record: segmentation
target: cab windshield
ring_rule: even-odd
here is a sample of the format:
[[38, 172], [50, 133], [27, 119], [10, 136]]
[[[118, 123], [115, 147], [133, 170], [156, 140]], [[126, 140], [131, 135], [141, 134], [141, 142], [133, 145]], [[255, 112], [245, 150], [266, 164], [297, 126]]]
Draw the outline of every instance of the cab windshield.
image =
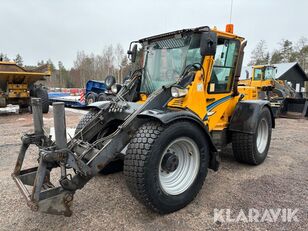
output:
[[175, 83], [187, 65], [195, 63], [201, 63], [202, 57], [200, 54], [200, 34], [193, 34], [191, 35], [186, 35], [182, 37], [176, 35], [174, 38], [170, 38], [153, 42], [148, 45], [144, 47], [144, 69], [142, 79], [141, 88], [141, 92], [145, 93], [150, 94], [160, 87], [174, 83]]
[[264, 76], [264, 80], [274, 79], [275, 77], [276, 70], [275, 67], [267, 67], [265, 70]]
[[270, 80], [275, 78], [276, 68], [274, 67], [266, 66], [268, 67], [260, 68], [255, 68], [254, 71], [254, 80]]

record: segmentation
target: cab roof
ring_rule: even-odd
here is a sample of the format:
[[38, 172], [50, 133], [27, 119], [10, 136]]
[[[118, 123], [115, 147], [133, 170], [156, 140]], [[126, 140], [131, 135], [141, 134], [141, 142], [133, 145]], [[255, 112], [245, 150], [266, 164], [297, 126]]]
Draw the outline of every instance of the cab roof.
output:
[[207, 32], [212, 31], [217, 33], [219, 37], [220, 36], [225, 36], [231, 38], [240, 39], [238, 40], [242, 41], [245, 39], [243, 37], [235, 35], [235, 34], [219, 30], [215, 27], [212, 29], [211, 30], [209, 26], [200, 26], [200, 27], [184, 29], [174, 31], [161, 34], [148, 37], [140, 39], [138, 42], [141, 43], [151, 43], [151, 42], [163, 39], [171, 38], [175, 36], [176, 35], [182, 35], [195, 33], [202, 32]]
[[178, 30], [161, 34], [148, 37], [140, 39], [139, 42], [142, 43], [147, 42], [149, 43], [154, 41], [163, 39], [173, 37], [176, 35], [180, 34], [184, 35], [186, 34], [190, 34], [198, 32], [203, 32], [210, 31], [210, 28], [207, 26], [203, 26], [199, 27], [193, 28]]

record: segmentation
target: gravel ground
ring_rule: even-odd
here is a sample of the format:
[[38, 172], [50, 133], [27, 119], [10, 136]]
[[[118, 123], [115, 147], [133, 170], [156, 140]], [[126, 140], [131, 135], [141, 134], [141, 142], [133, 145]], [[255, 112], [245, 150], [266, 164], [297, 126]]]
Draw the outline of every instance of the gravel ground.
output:
[[[0, 116], [0, 189], [1, 194], [0, 205], [0, 230], [113, 230], [242, 230], [246, 229], [261, 230], [308, 230], [308, 137], [308, 120], [277, 119], [268, 158], [262, 165], [255, 167], [239, 164], [233, 159], [231, 148], [226, 148], [222, 154], [222, 162], [219, 172], [210, 171], [203, 187], [195, 200], [185, 208], [172, 214], [162, 216], [148, 210], [137, 202], [130, 194], [126, 186], [122, 172], [106, 176], [98, 176], [91, 180], [82, 190], [77, 192], [74, 199], [73, 216], [69, 218], [31, 212], [10, 176], [14, 166], [19, 148], [21, 134], [32, 129], [31, 115], [27, 114]], [[214, 209], [230, 209], [232, 218], [236, 218], [242, 209], [247, 216], [249, 208], [254, 208], [261, 212], [267, 209], [289, 208], [293, 210], [298, 209], [296, 216], [299, 221], [283, 222], [279, 218], [277, 222], [214, 222]], [[82, 115], [70, 110], [66, 113], [68, 127], [75, 127]], [[52, 121], [52, 112], [44, 116], [44, 121], [47, 129], [53, 126]], [[28, 166], [37, 156], [33, 148], [31, 157], [27, 161]]]

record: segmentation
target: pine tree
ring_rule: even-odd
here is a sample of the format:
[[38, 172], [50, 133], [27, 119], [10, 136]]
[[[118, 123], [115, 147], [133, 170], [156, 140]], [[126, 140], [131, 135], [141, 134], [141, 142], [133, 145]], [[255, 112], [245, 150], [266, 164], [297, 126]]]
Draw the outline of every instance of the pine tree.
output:
[[276, 50], [272, 53], [270, 61], [271, 64], [274, 64], [281, 63], [283, 59], [283, 57], [280, 51]]
[[13, 60], [17, 65], [22, 66], [23, 66], [23, 59], [20, 54], [17, 54], [14, 60]]
[[280, 43], [280, 51], [282, 58], [282, 62], [294, 62], [296, 60], [293, 47], [293, 43], [290, 41], [286, 39], [286, 40], [283, 39]]
[[264, 65], [269, 63], [269, 53], [267, 50], [267, 46], [265, 40], [260, 40], [262, 41], [259, 41], [254, 49], [251, 54], [251, 59], [249, 63], [249, 65]]
[[10, 60], [7, 55], [8, 54], [0, 53], [0, 60], [7, 62], [11, 61]]

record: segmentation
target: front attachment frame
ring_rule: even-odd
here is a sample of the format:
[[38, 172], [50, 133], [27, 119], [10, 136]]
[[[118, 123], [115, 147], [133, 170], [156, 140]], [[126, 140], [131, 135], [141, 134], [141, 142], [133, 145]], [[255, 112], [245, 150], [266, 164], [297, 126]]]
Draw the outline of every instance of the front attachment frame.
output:
[[[59, 215], [70, 216], [72, 213], [70, 209], [72, 202], [74, 193], [64, 189], [60, 186], [56, 188], [50, 181], [50, 172], [53, 166], [54, 162], [45, 161], [47, 156], [45, 151], [55, 149], [55, 147], [51, 139], [51, 137], [46, 135], [43, 128], [43, 120], [41, 99], [37, 98], [32, 98], [31, 101], [33, 114], [34, 132], [35, 133], [22, 135], [22, 143], [14, 170], [12, 174], [12, 177], [26, 201], [28, 206], [30, 207], [32, 211], [37, 211]], [[30, 145], [36, 145], [39, 149], [39, 157], [38, 159], [39, 163], [38, 167], [34, 167], [22, 170], [22, 168], [26, 153]], [[61, 153], [58, 157], [65, 156], [65, 152]], [[32, 186], [31, 190], [26, 186]]]

